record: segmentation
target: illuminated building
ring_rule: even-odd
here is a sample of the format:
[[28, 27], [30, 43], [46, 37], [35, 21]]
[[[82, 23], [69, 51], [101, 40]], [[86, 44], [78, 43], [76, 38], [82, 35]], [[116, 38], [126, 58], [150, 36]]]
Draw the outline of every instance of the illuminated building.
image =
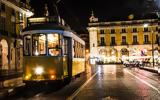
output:
[[[29, 17], [34, 14], [30, 11], [29, 12], [29, 7], [28, 5], [21, 2], [19, 1], [21, 0], [0, 0], [0, 89], [11, 87], [15, 87], [22, 84], [22, 64], [23, 54], [22, 45], [23, 43], [20, 38], [20, 35], [23, 28], [26, 27], [27, 23], [27, 17]], [[28, 0], [26, 3], [29, 2]]]
[[[158, 30], [159, 28], [158, 23], [158, 19], [148, 19], [136, 20], [122, 21], [104, 22], [100, 22], [97, 20], [99, 19], [94, 17], [93, 12], [90, 18], [90, 22], [88, 25], [89, 36], [90, 48], [90, 58], [95, 60], [96, 61], [102, 61], [105, 63], [119, 63], [124, 60], [143, 60], [147, 58], [152, 59], [152, 54], [153, 56], [152, 50], [154, 50], [154, 54], [155, 62], [158, 57], [160, 57], [160, 53], [158, 52], [160, 49], [159, 45], [160, 39], [159, 41], [160, 34], [158, 34]], [[153, 61], [151, 60], [150, 60], [151, 63]]]
[[89, 49], [89, 34], [87, 33], [81, 33], [79, 34], [81, 38], [85, 41], [85, 48], [88, 49]]

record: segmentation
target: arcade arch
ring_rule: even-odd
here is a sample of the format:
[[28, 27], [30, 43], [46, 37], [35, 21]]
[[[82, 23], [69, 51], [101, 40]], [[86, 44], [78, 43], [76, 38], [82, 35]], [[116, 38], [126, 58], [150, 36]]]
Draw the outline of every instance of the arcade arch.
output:
[[9, 69], [8, 60], [8, 44], [6, 40], [4, 39], [3, 38], [0, 42], [1, 54], [1, 69], [4, 70], [8, 70]]

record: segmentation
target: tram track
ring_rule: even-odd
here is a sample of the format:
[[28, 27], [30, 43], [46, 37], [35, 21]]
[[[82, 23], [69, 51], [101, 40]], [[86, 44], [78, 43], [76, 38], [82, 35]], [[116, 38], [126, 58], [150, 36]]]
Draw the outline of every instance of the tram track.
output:
[[[159, 77], [157, 73], [157, 75], [158, 76], [154, 76], [154, 78], [149, 76], [145, 75], [147, 74], [141, 73], [140, 72], [140, 71], [145, 71], [143, 70], [137, 68], [135, 69], [134, 67], [134, 72], [132, 68], [131, 72], [135, 74], [133, 75], [135, 75], [139, 74], [137, 75], [142, 76], [149, 79], [159, 83], [160, 85], [160, 75]], [[144, 72], [150, 73], [150, 74], [152, 73], [146, 71]], [[155, 80], [155, 77], [157, 78]]]
[[[157, 91], [158, 94], [160, 94], [160, 91], [158, 85], [156, 85], [157, 84], [157, 81], [151, 79], [152, 81], [155, 81], [154, 84], [149, 80], [144, 79], [147, 78], [146, 76], [145, 78], [141, 78], [145, 76], [139, 74], [137, 75], [137, 74], [135, 75], [136, 74], [128, 70], [125, 70], [125, 72], [126, 72], [154, 90]], [[139, 76], [142, 76], [142, 77]], [[150, 78], [149, 79], [150, 79]], [[158, 84], [159, 84], [159, 83]]]

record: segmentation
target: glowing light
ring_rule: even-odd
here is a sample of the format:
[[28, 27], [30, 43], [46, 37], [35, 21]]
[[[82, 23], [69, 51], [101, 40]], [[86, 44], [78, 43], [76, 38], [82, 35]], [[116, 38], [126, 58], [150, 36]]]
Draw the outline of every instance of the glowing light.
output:
[[30, 17], [34, 15], [35, 14], [29, 11], [27, 11], [26, 14], [27, 17]]
[[35, 69], [35, 73], [39, 75], [41, 75], [44, 71], [42, 67], [38, 67]]
[[158, 68], [158, 72], [160, 75], [160, 68]]
[[45, 35], [42, 34], [39, 38], [40, 40], [45, 41], [46, 40]]
[[26, 80], [29, 80], [31, 78], [31, 74], [27, 74], [25, 77]]
[[30, 23], [31, 22], [45, 22], [46, 20], [46, 18], [44, 17], [40, 17], [38, 18], [30, 18], [28, 19]]
[[50, 42], [54, 42], [58, 41], [58, 34], [48, 34], [48, 41]]
[[26, 77], [25, 75], [25, 79], [28, 80], [29, 78], [28, 74]]
[[90, 60], [90, 64], [95, 64], [96, 63], [96, 59], [92, 58], [94, 59], [91, 58]]
[[86, 49], [86, 53], [90, 52], [88, 51], [90, 50]]
[[148, 24], [145, 24], [142, 26], [147, 27], [148, 27]]
[[55, 79], [55, 75], [51, 75], [50, 77], [51, 79]]
[[98, 66], [98, 72], [101, 73], [102, 71], [101, 66]]
[[36, 49], [35, 55], [38, 56], [39, 54], [37, 50]]

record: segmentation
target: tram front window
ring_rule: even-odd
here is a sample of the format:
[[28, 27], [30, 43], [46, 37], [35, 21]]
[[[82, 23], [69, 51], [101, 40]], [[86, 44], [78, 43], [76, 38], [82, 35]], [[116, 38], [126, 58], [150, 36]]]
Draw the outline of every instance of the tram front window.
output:
[[57, 56], [61, 55], [60, 41], [60, 35], [56, 34], [57, 33], [53, 33], [51, 34], [47, 34], [48, 42], [48, 49], [49, 55], [53, 56]]
[[45, 55], [46, 53], [46, 35], [44, 34], [34, 34], [33, 37], [33, 43], [32, 41], [33, 49], [33, 55], [37, 56], [38, 55]]

